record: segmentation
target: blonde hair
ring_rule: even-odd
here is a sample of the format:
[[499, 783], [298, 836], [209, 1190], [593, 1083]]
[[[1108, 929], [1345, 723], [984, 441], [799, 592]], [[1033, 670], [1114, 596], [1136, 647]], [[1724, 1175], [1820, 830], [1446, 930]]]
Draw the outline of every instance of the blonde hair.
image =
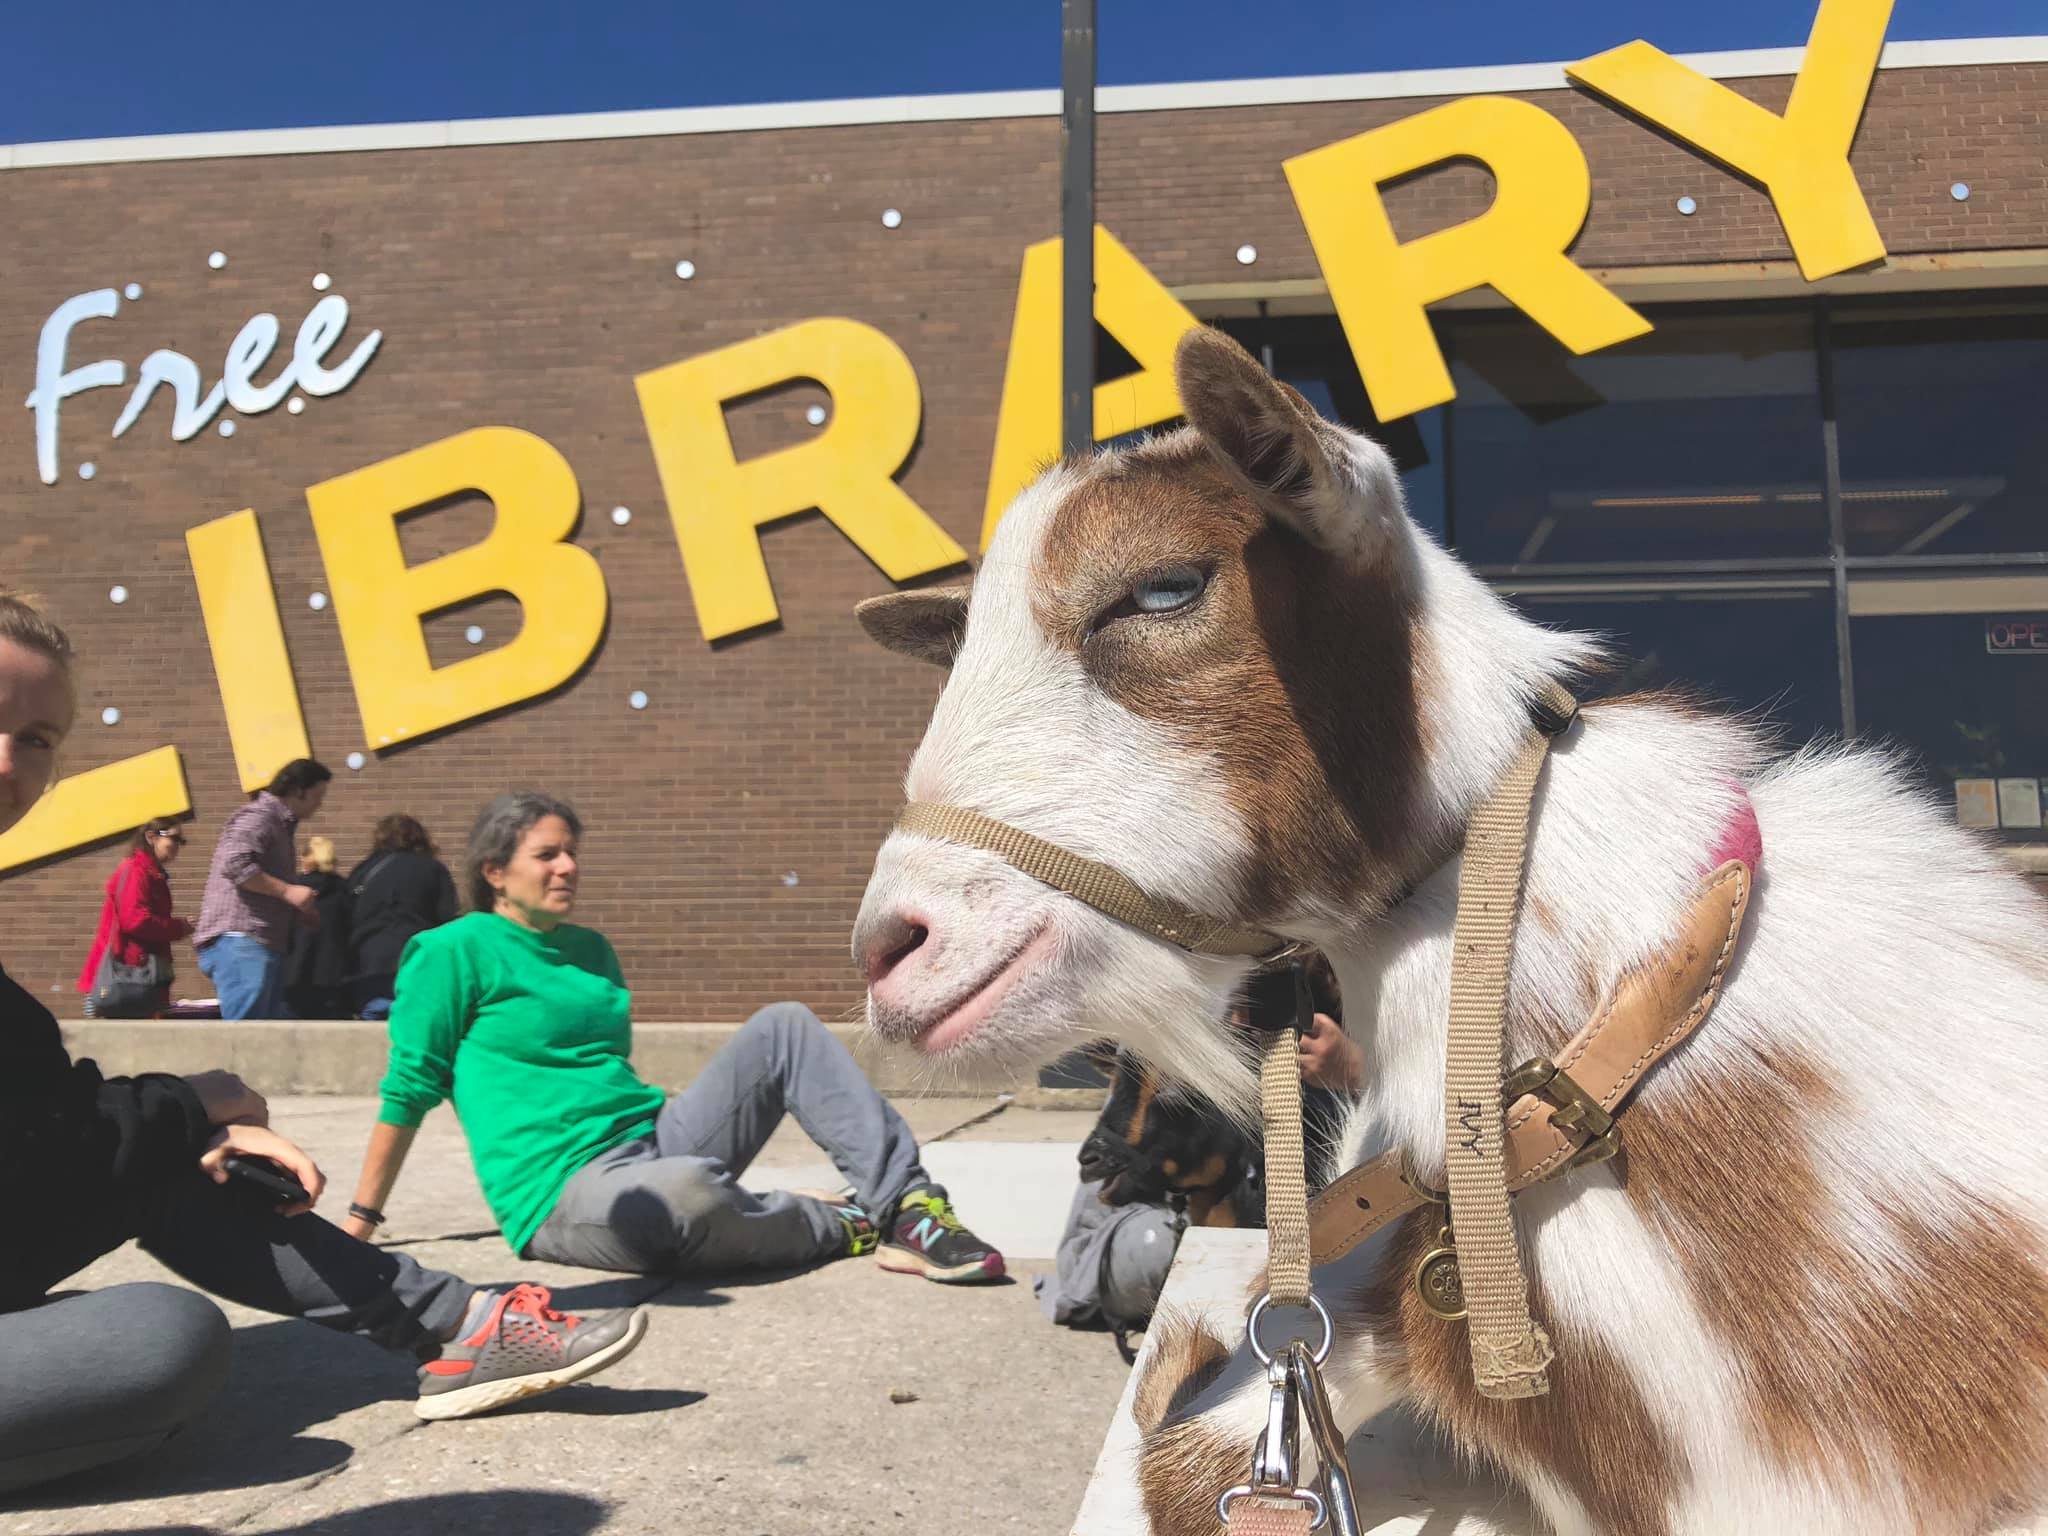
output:
[[300, 861], [300, 872], [305, 873], [332, 873], [336, 871], [337, 863], [336, 847], [332, 839], [324, 835], [315, 834], [308, 837]]
[[39, 598], [0, 586], [0, 640], [10, 641], [56, 662], [69, 674], [75, 659], [75, 653], [68, 635], [48, 614]]

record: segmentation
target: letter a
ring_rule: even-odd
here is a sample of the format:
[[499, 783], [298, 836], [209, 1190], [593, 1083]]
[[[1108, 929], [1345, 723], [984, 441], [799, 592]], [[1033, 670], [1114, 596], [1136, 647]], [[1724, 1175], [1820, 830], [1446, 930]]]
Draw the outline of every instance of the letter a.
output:
[[[1021, 271], [995, 445], [985, 503], [981, 548], [985, 550], [1010, 502], [1060, 450], [1059, 402], [1063, 361], [1059, 316], [1062, 242], [1056, 238], [1028, 247]], [[1095, 226], [1095, 318], [1140, 365], [1139, 373], [1095, 386], [1093, 405], [1093, 437], [1101, 442], [1183, 414], [1171, 364], [1179, 337], [1201, 324], [1103, 225]]]

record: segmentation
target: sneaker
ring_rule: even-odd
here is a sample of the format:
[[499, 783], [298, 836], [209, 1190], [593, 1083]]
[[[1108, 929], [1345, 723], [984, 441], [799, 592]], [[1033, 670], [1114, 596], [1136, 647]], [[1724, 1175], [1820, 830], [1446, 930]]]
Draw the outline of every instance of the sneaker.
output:
[[859, 1205], [848, 1202], [834, 1205], [833, 1211], [840, 1221], [846, 1237], [848, 1257], [859, 1257], [876, 1251], [880, 1240], [880, 1233], [875, 1223]]
[[874, 1221], [858, 1203], [850, 1190], [837, 1192], [813, 1189], [797, 1189], [791, 1193], [824, 1204], [840, 1222], [846, 1243], [845, 1254], [849, 1257], [859, 1257], [875, 1251], [881, 1237]]
[[456, 1419], [482, 1414], [593, 1375], [622, 1359], [636, 1347], [647, 1329], [645, 1308], [607, 1312], [586, 1319], [552, 1309], [548, 1288], [522, 1283], [503, 1292], [481, 1292], [470, 1313], [477, 1325], [443, 1346], [440, 1357], [421, 1366], [416, 1414], [426, 1420]]
[[967, 1283], [1000, 1279], [1006, 1272], [1002, 1255], [961, 1225], [942, 1187], [928, 1185], [903, 1195], [889, 1239], [879, 1247], [877, 1262], [882, 1268], [896, 1272], [918, 1274], [939, 1283]]

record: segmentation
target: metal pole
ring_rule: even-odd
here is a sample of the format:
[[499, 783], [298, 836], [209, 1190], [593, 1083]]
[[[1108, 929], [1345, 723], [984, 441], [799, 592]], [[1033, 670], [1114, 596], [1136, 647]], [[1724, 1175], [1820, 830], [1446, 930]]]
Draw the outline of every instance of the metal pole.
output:
[[1062, 64], [1063, 98], [1061, 138], [1062, 334], [1062, 446], [1067, 455], [1084, 454], [1093, 448], [1094, 326], [1094, 266], [1093, 255], [1095, 154], [1094, 97], [1096, 78], [1095, 0], [1062, 0]]
[[1816, 359], [1821, 410], [1825, 506], [1828, 517], [1842, 734], [1850, 739], [1858, 735], [1845, 544], [1844, 514], [1834, 384], [1830, 312], [1825, 300], [1815, 304]]

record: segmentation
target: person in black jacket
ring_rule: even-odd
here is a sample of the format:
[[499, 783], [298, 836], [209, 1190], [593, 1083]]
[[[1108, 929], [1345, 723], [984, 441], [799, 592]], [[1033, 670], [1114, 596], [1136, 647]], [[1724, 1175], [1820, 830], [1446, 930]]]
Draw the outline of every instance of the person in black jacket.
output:
[[300, 1019], [336, 1019], [354, 1017], [346, 989], [352, 962], [348, 884], [337, 871], [336, 849], [332, 839], [317, 834], [304, 838], [296, 873], [289, 882], [314, 890], [318, 926], [295, 926], [287, 941], [282, 984], [289, 1017]]
[[452, 921], [459, 911], [455, 885], [425, 827], [411, 815], [396, 812], [380, 819], [373, 832], [373, 853], [348, 874], [349, 922], [354, 961], [351, 985], [355, 1014], [364, 1019], [388, 1018], [396, 987], [396, 975], [405, 946], [416, 934]]
[[[8, 1225], [0, 1265], [0, 1494], [153, 1448], [195, 1417], [222, 1386], [228, 1369], [228, 1322], [208, 1299], [177, 1287], [146, 1282], [51, 1298], [51, 1287], [132, 1238], [182, 1279], [243, 1304], [356, 1333], [420, 1359], [421, 1417], [465, 1417], [592, 1373], [628, 1353], [645, 1330], [644, 1311], [577, 1318], [554, 1311], [540, 1286], [482, 1290], [391, 1250], [370, 1246], [309, 1213], [325, 1182], [311, 1158], [268, 1126], [265, 1100], [229, 1072], [105, 1078], [91, 1061], [71, 1062], [53, 1016], [0, 970], [0, 1203]], [[18, 823], [48, 787], [75, 711], [70, 645], [60, 628], [29, 601], [0, 589], [0, 834]], [[310, 1198], [288, 1205], [228, 1172], [231, 1155], [266, 1163], [294, 1177]]]

